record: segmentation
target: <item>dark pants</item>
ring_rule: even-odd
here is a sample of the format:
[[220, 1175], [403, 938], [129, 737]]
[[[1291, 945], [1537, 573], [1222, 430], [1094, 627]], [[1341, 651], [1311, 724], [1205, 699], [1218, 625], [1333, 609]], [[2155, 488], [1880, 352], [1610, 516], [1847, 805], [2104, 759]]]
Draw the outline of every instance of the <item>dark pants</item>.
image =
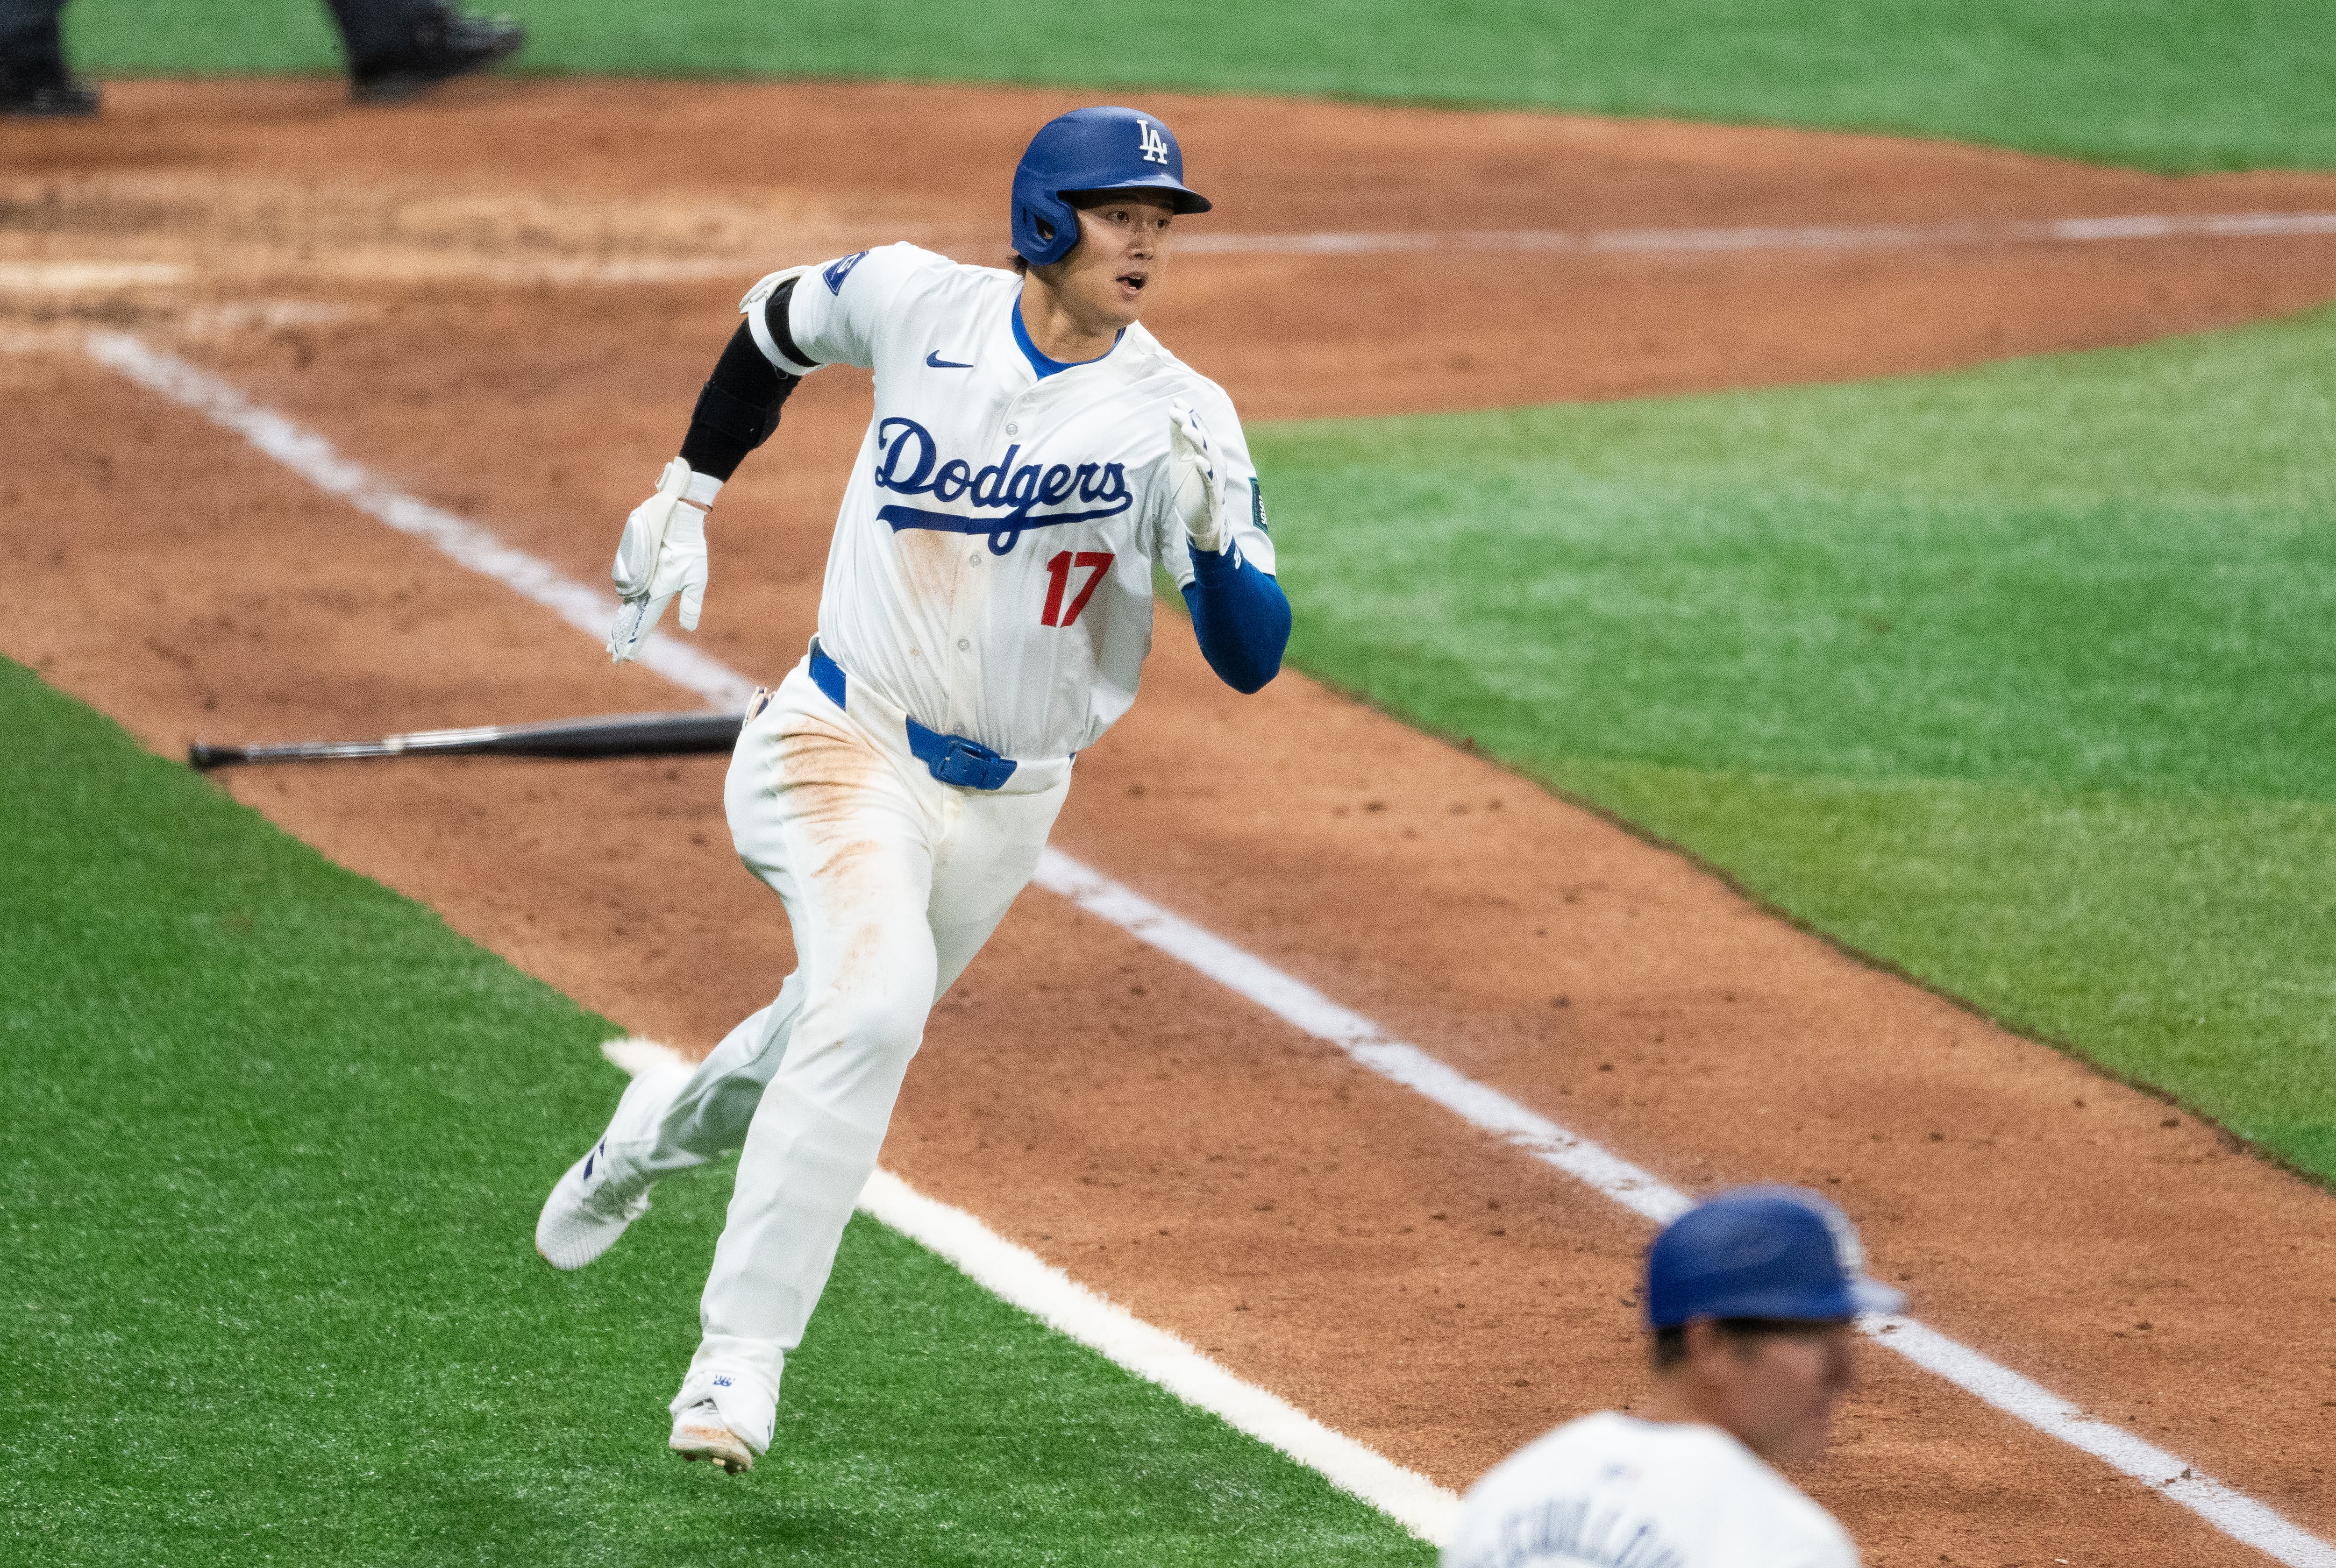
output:
[[0, 0], [0, 58], [24, 67], [62, 67], [62, 53], [56, 18], [65, 0]]
[[343, 35], [347, 60], [360, 63], [401, 52], [412, 43], [417, 20], [433, 7], [432, 0], [326, 0]]
[[[433, 7], [433, 0], [325, 0], [341, 32], [348, 61], [360, 62], [396, 53], [411, 41], [417, 19]], [[68, 0], [0, 0], [0, 56], [24, 65], [63, 63], [57, 18]]]

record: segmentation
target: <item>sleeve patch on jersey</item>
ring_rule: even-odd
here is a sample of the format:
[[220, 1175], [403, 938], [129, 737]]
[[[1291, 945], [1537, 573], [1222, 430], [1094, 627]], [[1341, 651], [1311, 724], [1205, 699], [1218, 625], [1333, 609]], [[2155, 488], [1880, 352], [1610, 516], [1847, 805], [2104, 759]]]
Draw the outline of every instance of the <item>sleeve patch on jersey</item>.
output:
[[822, 276], [832, 295], [840, 295], [841, 287], [851, 272], [870, 252], [864, 250], [838, 259], [824, 269]]
[[1260, 532], [1270, 533], [1266, 511], [1262, 498], [1260, 480], [1253, 476], [1250, 481], [1253, 523]]

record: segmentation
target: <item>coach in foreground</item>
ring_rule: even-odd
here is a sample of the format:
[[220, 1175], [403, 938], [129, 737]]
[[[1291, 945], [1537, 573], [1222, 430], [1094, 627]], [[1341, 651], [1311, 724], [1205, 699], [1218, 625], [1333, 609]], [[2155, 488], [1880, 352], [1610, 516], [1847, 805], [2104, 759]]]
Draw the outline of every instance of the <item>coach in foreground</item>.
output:
[[1646, 1290], [1656, 1387], [1643, 1418], [1602, 1411], [1557, 1428], [1486, 1474], [1465, 1498], [1459, 1528], [1442, 1559], [1445, 1568], [1528, 1568], [1532, 1564], [1598, 1563], [1642, 1568], [1856, 1568], [1858, 1553], [1840, 1524], [1770, 1466], [1821, 1452], [1835, 1401], [1854, 1385], [1854, 1321], [1859, 1313], [1896, 1311], [1903, 1296], [1864, 1275], [1856, 1234], [1838, 1210], [1814, 1193], [1770, 1186], [1728, 1191], [1686, 1213], [1659, 1235], [1648, 1255]]

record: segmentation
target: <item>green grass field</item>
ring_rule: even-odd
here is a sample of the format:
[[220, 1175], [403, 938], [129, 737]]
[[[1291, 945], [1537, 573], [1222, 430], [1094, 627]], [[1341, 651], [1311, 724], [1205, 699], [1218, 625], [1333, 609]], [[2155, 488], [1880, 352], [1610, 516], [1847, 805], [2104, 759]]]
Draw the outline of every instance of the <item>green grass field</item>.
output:
[[[620, 74], [757, 74], [1040, 82], [1097, 88], [1320, 94], [1803, 125], [1948, 137], [2173, 171], [2248, 167], [2336, 168], [2336, 10], [2318, 0], [1333, 0], [1266, 5], [1212, 0], [1170, 8], [1144, 0], [996, 5], [964, 0], [875, 6], [852, 0], [683, 0], [648, 6], [626, 0], [475, 0], [480, 9], [516, 11], [534, 34], [521, 69]], [[317, 0], [208, 0], [203, 5], [156, 6], [148, 0], [78, 0], [68, 15], [73, 48], [100, 74], [333, 70], [337, 44]], [[936, 155], [946, 156], [946, 128], [931, 128]]]
[[532, 1254], [532, 1219], [547, 1186], [603, 1121], [622, 1080], [594, 1049], [613, 1029], [452, 934], [433, 915], [326, 862], [181, 768], [144, 754], [112, 725], [0, 659], [0, 781], [15, 802], [0, 875], [12, 929], [0, 948], [0, 1164], [9, 1193], [0, 1210], [0, 1505], [10, 1561], [49, 1565], [508, 1563], [1429, 1563], [1433, 1552], [1316, 1476], [1040, 1327], [910, 1242], [863, 1218], [855, 1222], [809, 1339], [789, 1369], [776, 1445], [753, 1475], [733, 1481], [667, 1455], [665, 1405], [696, 1341], [696, 1300], [728, 1191], [722, 1172], [670, 1185], [621, 1246], [588, 1272], [560, 1276]]
[[1704, 857], [1794, 916], [2027, 1031], [2173, 1095], [2326, 1179], [2336, 1171], [2336, 309], [2302, 318], [2161, 344], [1862, 384], [1381, 421], [1274, 427], [1256, 433], [1305, 666], [1432, 729], [1460, 736]]

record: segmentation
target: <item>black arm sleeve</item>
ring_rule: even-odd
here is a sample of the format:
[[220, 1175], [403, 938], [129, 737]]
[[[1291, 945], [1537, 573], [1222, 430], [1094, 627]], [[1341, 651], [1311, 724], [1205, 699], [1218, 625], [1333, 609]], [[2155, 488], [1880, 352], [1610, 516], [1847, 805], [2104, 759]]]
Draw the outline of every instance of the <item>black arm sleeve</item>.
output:
[[[766, 440], [778, 423], [782, 405], [801, 378], [776, 369], [756, 345], [749, 324], [741, 323], [697, 400], [679, 455], [691, 469], [726, 482], [747, 453]], [[793, 280], [790, 279], [763, 305], [782, 333]], [[794, 352], [790, 336], [784, 340], [788, 352]]]

